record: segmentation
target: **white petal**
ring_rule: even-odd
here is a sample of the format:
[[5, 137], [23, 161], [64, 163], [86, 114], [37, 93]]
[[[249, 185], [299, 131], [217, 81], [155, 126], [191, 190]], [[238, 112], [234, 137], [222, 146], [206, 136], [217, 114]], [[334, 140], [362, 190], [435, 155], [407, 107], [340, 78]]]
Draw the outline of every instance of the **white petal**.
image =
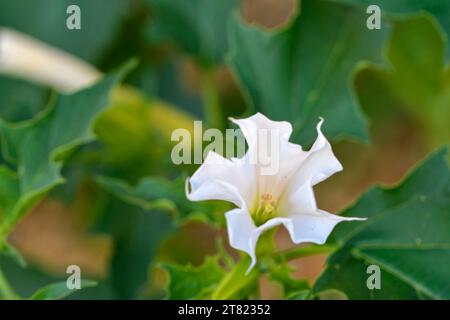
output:
[[276, 130], [280, 133], [280, 137], [287, 141], [289, 139], [292, 132], [292, 126], [289, 122], [285, 121], [274, 121], [269, 119], [265, 116], [259, 112], [254, 115], [250, 117], [242, 119], [238, 119], [230, 118], [230, 120], [239, 126], [250, 148], [251, 148], [257, 145], [259, 132], [261, 130]]
[[226, 214], [227, 226], [228, 235], [231, 247], [246, 252], [251, 258], [251, 264], [247, 272], [253, 268], [256, 263], [256, 254], [255, 256], [256, 243], [258, 239], [260, 234], [256, 232], [257, 228], [252, 219], [247, 211], [238, 208], [227, 212]]
[[279, 204], [278, 211], [284, 216], [288, 217], [293, 215], [311, 212], [315, 212], [317, 210], [317, 206], [313, 189], [313, 188], [309, 179], [302, 186], [298, 187], [295, 191], [291, 192], [285, 192], [281, 198]]
[[257, 187], [259, 195], [269, 194], [276, 200], [280, 193], [284, 190], [292, 175], [304, 160], [308, 153], [304, 152], [300, 145], [294, 144], [288, 141], [292, 131], [292, 127], [290, 123], [285, 121], [273, 121], [258, 113], [248, 118], [236, 120], [231, 120], [238, 125], [247, 141], [248, 147], [247, 158], [251, 163], [255, 165], [255, 171], [258, 178], [258, 183]]
[[341, 164], [334, 154], [330, 144], [323, 134], [321, 129], [323, 120], [322, 118], [317, 125], [317, 138], [310, 150], [308, 151], [308, 155], [298, 170], [294, 178], [292, 183], [295, 184], [299, 187], [308, 180], [310, 180], [313, 186], [329, 177], [337, 172], [341, 171], [343, 169]]
[[365, 218], [343, 217], [331, 214], [322, 210], [318, 210], [307, 214], [302, 214], [291, 216], [284, 224], [290, 235], [293, 242], [297, 244], [304, 242], [310, 242], [318, 244], [322, 244], [326, 242], [326, 240], [333, 229], [339, 222], [344, 221], [361, 220], [366, 220]]
[[83, 61], [77, 57], [17, 31], [6, 28], [0, 28], [0, 72], [48, 86], [54, 87], [59, 90], [65, 92], [71, 92], [79, 90], [92, 84], [102, 77], [101, 73], [92, 66]]
[[359, 220], [366, 220], [363, 218], [341, 217], [319, 210], [307, 214], [295, 215], [291, 217], [279, 217], [271, 219], [257, 228], [252, 219], [247, 211], [237, 208], [226, 213], [227, 227], [230, 244], [233, 248], [246, 252], [251, 258], [251, 264], [248, 269], [247, 274], [254, 267], [257, 261], [255, 252], [257, 242], [262, 232], [283, 224], [288, 231], [293, 242], [297, 244], [304, 242], [310, 242], [320, 244], [325, 243], [329, 235], [337, 223], [342, 221]]
[[317, 208], [313, 188], [314, 185], [324, 180], [336, 172], [341, 171], [342, 166], [333, 153], [332, 149], [330, 144], [321, 132], [321, 127], [324, 119], [321, 119], [317, 126], [318, 137], [306, 156], [289, 182], [287, 187], [280, 200], [279, 210], [282, 215], [287, 216], [307, 212], [314, 212]]
[[247, 271], [247, 275], [255, 265], [257, 261], [255, 251], [257, 242], [261, 234], [261, 233], [278, 225], [289, 220], [285, 218], [275, 218], [270, 220], [258, 227], [256, 227], [250, 215], [247, 211], [237, 208], [226, 213], [227, 228], [230, 244], [233, 248], [246, 252], [251, 258], [251, 263]]
[[[187, 198], [192, 201], [213, 200], [222, 200], [231, 202], [241, 208], [247, 208], [247, 205], [253, 203], [255, 198], [254, 181], [254, 176], [243, 159], [235, 159], [229, 160], [214, 152], [210, 151], [204, 162], [187, 182], [186, 190]], [[189, 193], [189, 184], [192, 190]]]

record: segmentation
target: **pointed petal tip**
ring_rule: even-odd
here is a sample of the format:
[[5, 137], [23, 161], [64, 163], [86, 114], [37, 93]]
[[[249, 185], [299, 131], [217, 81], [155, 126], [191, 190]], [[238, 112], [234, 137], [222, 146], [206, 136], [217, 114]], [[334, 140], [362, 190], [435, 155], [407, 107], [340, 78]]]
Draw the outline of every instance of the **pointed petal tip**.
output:
[[365, 217], [348, 217], [334, 214], [330, 214], [333, 215], [337, 219], [341, 221], [365, 221], [369, 218]]
[[190, 197], [190, 193], [189, 189], [190, 185], [190, 177], [187, 177], [185, 183], [185, 191], [186, 197], [190, 200], [191, 200]]
[[368, 219], [368, 217], [351, 217], [343, 216], [339, 214], [335, 214], [329, 213], [325, 211], [321, 210], [319, 210], [320, 212], [333, 216], [339, 220], [357, 221], [364, 221]]
[[351, 220], [358, 221], [365, 221], [369, 219], [366, 217], [350, 217], [349, 220], [350, 222]]
[[324, 122], [325, 121], [323, 117], [319, 116], [319, 121], [316, 128], [317, 128], [318, 131], [321, 132], [321, 128]]
[[257, 260], [256, 261], [256, 257], [253, 257], [251, 256], [252, 261], [251, 261], [250, 265], [246, 271], [245, 273], [245, 277], [246, 275], [247, 277], [256, 264]]

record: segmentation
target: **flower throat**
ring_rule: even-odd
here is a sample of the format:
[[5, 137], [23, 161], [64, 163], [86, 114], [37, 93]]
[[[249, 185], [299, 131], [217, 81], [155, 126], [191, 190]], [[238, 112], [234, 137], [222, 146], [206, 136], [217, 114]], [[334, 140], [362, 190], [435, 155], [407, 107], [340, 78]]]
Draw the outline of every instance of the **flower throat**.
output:
[[259, 200], [257, 209], [253, 212], [252, 217], [254, 222], [256, 226], [259, 226], [263, 224], [267, 221], [275, 217], [276, 215], [276, 204], [274, 199], [273, 198], [272, 194], [268, 193], [265, 193], [261, 195]]

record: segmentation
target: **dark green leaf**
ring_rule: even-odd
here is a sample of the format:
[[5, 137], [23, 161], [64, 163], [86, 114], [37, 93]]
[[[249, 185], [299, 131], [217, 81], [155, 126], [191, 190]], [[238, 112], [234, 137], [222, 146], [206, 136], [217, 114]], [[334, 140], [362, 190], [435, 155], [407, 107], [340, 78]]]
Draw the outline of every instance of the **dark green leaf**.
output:
[[20, 121], [32, 118], [37, 112], [42, 110], [43, 107], [48, 99], [48, 92], [49, 90], [27, 82], [2, 76], [0, 76], [0, 94], [2, 98], [0, 105], [0, 117], [7, 121]]
[[[382, 14], [388, 14], [396, 16], [419, 12], [422, 11], [426, 11], [434, 15], [439, 21], [446, 32], [450, 34], [450, 1], [430, 0], [403, 0], [399, 1], [385, 0], [338, 0], [338, 2], [354, 5], [358, 5], [364, 9], [371, 5], [377, 5], [380, 7]], [[447, 54], [450, 54], [450, 50], [448, 50]]]
[[321, 115], [327, 121], [324, 130], [327, 136], [334, 137], [345, 135], [366, 139], [367, 135], [366, 121], [358, 109], [351, 86], [352, 71], [358, 61], [364, 59], [381, 60], [381, 47], [385, 38], [387, 27], [380, 30], [369, 30], [365, 27], [367, 17], [364, 11], [333, 2], [305, 0], [301, 2], [300, 15], [284, 30], [277, 32], [267, 32], [256, 27], [247, 25], [237, 17], [232, 21], [229, 30], [231, 51], [230, 62], [242, 87], [247, 94], [254, 111], [261, 111], [270, 118], [276, 120], [288, 120], [294, 123], [293, 139], [310, 145], [315, 137], [315, 127]]
[[4, 238], [11, 229], [26, 212], [51, 189], [65, 181], [60, 174], [63, 158], [77, 146], [93, 140], [92, 125], [99, 112], [108, 107], [110, 90], [118, 83], [128, 66], [120, 71], [106, 77], [93, 86], [70, 95], [63, 95], [53, 98], [46, 109], [31, 120], [13, 124], [0, 121], [0, 128], [4, 157], [13, 165], [17, 166], [17, 173], [5, 167], [0, 167], [0, 203], [3, 214], [3, 219], [0, 231], [0, 239]]
[[[419, 167], [398, 187], [391, 189], [374, 188], [362, 196], [354, 206], [344, 212], [345, 216], [369, 217], [366, 222], [339, 225], [333, 235], [335, 241], [340, 245], [340, 249], [329, 258], [327, 268], [315, 284], [314, 291], [318, 292], [327, 289], [337, 289], [342, 291], [351, 299], [412, 299], [424, 296], [435, 299], [450, 299], [450, 293], [450, 270], [447, 265], [450, 260], [450, 174], [446, 159], [447, 149], [435, 153]], [[367, 265], [378, 265], [381, 269], [381, 289], [369, 290], [366, 285], [367, 275]]]
[[[188, 201], [184, 193], [185, 179], [181, 178], [171, 181], [163, 178], [155, 177], [147, 177], [143, 179], [135, 186], [131, 186], [118, 179], [106, 177], [99, 177], [97, 180], [103, 187], [111, 192], [119, 198], [128, 203], [133, 204], [148, 209], [157, 207], [161, 207], [173, 210], [175, 209], [176, 204], [178, 204], [184, 209], [188, 209], [191, 203]], [[163, 202], [165, 198], [169, 201]]]
[[208, 66], [215, 64], [221, 63], [227, 50], [226, 31], [226, 23], [230, 14], [237, 6], [239, 0], [192, 0], [188, 1], [182, 0], [148, 0], [147, 2], [154, 7], [154, 24], [150, 25], [150, 34], [154, 41], [159, 40], [167, 40], [171, 41], [180, 49], [186, 53], [197, 58], [201, 64]]
[[183, 175], [178, 178], [173, 180], [169, 180], [161, 177], [148, 177], [141, 179], [137, 185], [131, 186], [118, 179], [103, 177], [99, 177], [97, 180], [102, 186], [120, 199], [128, 203], [142, 208], [146, 210], [153, 209], [157, 209], [167, 211], [173, 214], [175, 218], [178, 218], [180, 222], [187, 218], [205, 220], [211, 222], [216, 222], [218, 215], [222, 216], [225, 211], [226, 205], [219, 202], [199, 203], [201, 202], [192, 202], [187, 199], [185, 191], [186, 179]]
[[96, 226], [95, 231], [103, 233], [107, 232], [112, 237], [114, 245], [114, 250], [110, 266], [108, 281], [119, 299], [130, 299], [147, 298], [148, 296], [145, 290], [147, 285], [150, 265], [158, 251], [160, 244], [173, 229], [173, 223], [168, 215], [162, 212], [155, 210], [146, 210], [141, 207], [129, 204], [114, 197], [108, 197], [105, 205], [101, 213], [101, 219]]

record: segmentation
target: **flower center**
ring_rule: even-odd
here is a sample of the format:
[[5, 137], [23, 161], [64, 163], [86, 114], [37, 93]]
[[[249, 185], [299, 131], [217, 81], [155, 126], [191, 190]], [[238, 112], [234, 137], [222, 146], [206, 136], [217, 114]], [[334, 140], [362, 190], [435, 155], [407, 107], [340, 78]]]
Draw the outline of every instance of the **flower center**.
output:
[[260, 226], [261, 225], [272, 218], [276, 216], [275, 208], [276, 206], [275, 200], [273, 198], [272, 194], [268, 193], [263, 193], [260, 198], [257, 209], [254, 211], [252, 217], [256, 226]]

